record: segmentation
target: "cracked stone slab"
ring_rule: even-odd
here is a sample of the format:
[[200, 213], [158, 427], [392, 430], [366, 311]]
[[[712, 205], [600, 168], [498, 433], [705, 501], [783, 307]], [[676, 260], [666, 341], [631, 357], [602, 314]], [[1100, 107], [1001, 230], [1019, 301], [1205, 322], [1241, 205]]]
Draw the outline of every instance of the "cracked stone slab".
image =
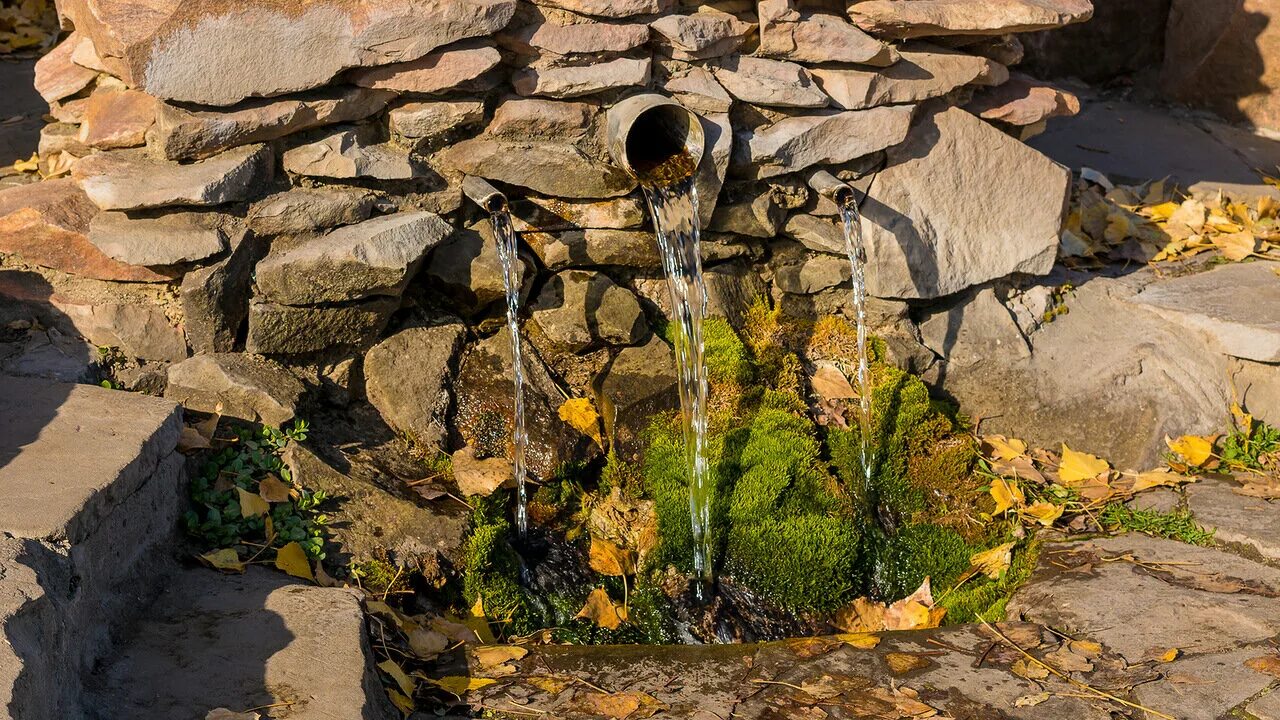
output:
[[1221, 543], [1248, 547], [1269, 562], [1280, 564], [1280, 505], [1263, 499], [1238, 495], [1231, 490], [1239, 484], [1224, 480], [1206, 479], [1186, 486], [1184, 490], [1189, 508], [1198, 523], [1215, 531], [1215, 539]]
[[1029, 582], [1017, 591], [1008, 604], [1009, 616], [1042, 623], [1069, 633], [1083, 633], [1120, 654], [1131, 664], [1142, 660], [1152, 652], [1178, 646], [1186, 655], [1202, 655], [1234, 650], [1248, 644], [1264, 642], [1280, 633], [1280, 570], [1216, 549], [1193, 546], [1176, 541], [1131, 534], [1117, 537], [1047, 545]]
[[72, 175], [86, 195], [102, 210], [129, 210], [175, 206], [210, 206], [245, 200], [259, 183], [269, 181], [273, 172], [273, 153], [267, 145], [252, 145], [234, 149], [205, 160], [183, 165], [152, 158], [141, 149], [95, 154], [76, 163]]
[[[1272, 677], [1247, 669], [1243, 663], [1267, 652], [1268, 646], [1248, 647], [1224, 653], [1184, 656], [1169, 664], [1161, 664], [1160, 668], [1164, 677], [1158, 681], [1141, 685], [1134, 689], [1140, 704], [1178, 718], [1219, 718], [1263, 690], [1271, 683]], [[1171, 646], [1177, 643], [1171, 638]]]

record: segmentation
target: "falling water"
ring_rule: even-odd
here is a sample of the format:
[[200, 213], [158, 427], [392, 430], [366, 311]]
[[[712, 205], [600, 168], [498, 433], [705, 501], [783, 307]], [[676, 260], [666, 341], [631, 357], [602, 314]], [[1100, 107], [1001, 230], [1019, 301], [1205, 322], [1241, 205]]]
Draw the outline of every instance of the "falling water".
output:
[[518, 271], [517, 240], [509, 212], [504, 208], [491, 212], [491, 221], [502, 267], [507, 302], [506, 311], [512, 346], [514, 412], [513, 427], [513, 469], [517, 490], [516, 522], [519, 535], [523, 538], [527, 533], [526, 453], [528, 439], [525, 422], [524, 401], [524, 373], [522, 357], [522, 343], [518, 322], [520, 279]]
[[676, 356], [688, 479], [694, 551], [695, 595], [700, 602], [713, 581], [710, 527], [712, 492], [707, 475], [706, 445], [708, 384], [702, 328], [706, 307], [706, 292], [701, 266], [698, 200], [693, 178], [693, 161], [687, 156], [680, 156], [674, 160], [683, 160], [674, 176], [685, 178], [674, 182], [653, 181], [643, 186], [654, 223], [670, 294], [674, 324], [672, 335]]
[[856, 378], [859, 401], [859, 420], [861, 461], [865, 478], [864, 491], [870, 498], [873, 454], [871, 447], [871, 386], [867, 345], [867, 323], [865, 273], [866, 255], [856, 198], [851, 191], [840, 203], [840, 211], [843, 222], [846, 250], [852, 273], [852, 294], [856, 324], [857, 363]]

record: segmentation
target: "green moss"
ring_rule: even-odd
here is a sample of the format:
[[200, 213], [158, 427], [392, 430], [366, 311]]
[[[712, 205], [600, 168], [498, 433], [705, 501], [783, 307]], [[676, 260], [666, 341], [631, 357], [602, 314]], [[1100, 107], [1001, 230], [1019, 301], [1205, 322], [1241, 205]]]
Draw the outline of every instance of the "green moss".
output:
[[[549, 598], [555, 625], [554, 637], [557, 642], [584, 645], [645, 644], [669, 644], [677, 641], [674, 621], [667, 598], [657, 588], [646, 588], [630, 593], [627, 600], [628, 622], [613, 630], [600, 627], [593, 622], [575, 617], [586, 601], [586, 592], [580, 597], [559, 595]], [[620, 582], [608, 582], [610, 595], [616, 600], [623, 597]]]
[[958, 578], [969, 567], [971, 556], [981, 548], [973, 548], [954, 530], [930, 524], [918, 524], [904, 528], [894, 535], [877, 542], [879, 549], [875, 554], [878, 588], [885, 598], [896, 599], [913, 593], [928, 576], [936, 594], [953, 586]]
[[542, 626], [529, 597], [519, 582], [519, 558], [508, 541], [511, 528], [504, 515], [508, 493], [495, 493], [495, 495], [475, 502], [472, 518], [472, 530], [466, 545], [464, 557], [463, 596], [468, 608], [481, 598], [487, 615], [490, 619], [505, 622], [503, 635], [519, 635], [526, 634]]
[[751, 381], [753, 374], [753, 368], [747, 354], [745, 345], [725, 319], [717, 317], [706, 318], [703, 325], [704, 354], [710, 382], [720, 384], [744, 384]]
[[981, 620], [992, 622], [1004, 620], [1008, 601], [1016, 589], [1026, 582], [1036, 565], [1041, 547], [1041, 541], [1034, 540], [1015, 547], [1010, 568], [1000, 578], [992, 580], [980, 575], [938, 597], [938, 604], [949, 609], [945, 618], [945, 624], [956, 624], [977, 622]]

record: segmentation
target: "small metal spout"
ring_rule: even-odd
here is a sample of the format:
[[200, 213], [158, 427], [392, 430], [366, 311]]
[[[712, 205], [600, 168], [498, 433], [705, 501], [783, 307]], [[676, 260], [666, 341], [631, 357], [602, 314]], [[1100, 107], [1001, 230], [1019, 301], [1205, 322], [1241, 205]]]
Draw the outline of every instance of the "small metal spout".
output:
[[463, 181], [462, 188], [464, 195], [486, 211], [491, 213], [503, 211], [508, 208], [508, 201], [505, 195], [487, 181], [477, 176], [466, 176]]
[[644, 185], [668, 184], [683, 180], [695, 174], [704, 154], [705, 138], [700, 118], [673, 99], [654, 93], [644, 93], [627, 98], [610, 108], [607, 115], [607, 143], [610, 154], [617, 165], [631, 174]]
[[845, 182], [840, 180], [829, 172], [825, 170], [817, 170], [808, 177], [808, 185], [821, 195], [835, 202], [838, 206], [842, 206], [852, 201], [855, 197], [853, 188]]

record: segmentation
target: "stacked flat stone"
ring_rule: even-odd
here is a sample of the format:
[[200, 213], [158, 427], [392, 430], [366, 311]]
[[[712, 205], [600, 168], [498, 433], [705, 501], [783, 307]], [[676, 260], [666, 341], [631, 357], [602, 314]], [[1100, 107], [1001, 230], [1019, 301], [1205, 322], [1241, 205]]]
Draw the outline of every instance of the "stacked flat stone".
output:
[[[1090, 0], [863, 0], [850, 6], [818, 0], [741, 0], [681, 6], [667, 0], [219, 0], [214, 2], [67, 0], [58, 6], [69, 36], [38, 64], [36, 83], [54, 119], [41, 136], [41, 154], [72, 162], [71, 176], [0, 192], [0, 294], [55, 308], [86, 339], [162, 370], [205, 355], [200, 373], [249, 398], [262, 391], [265, 364], [349, 386], [351, 365], [382, 340], [453, 369], [461, 338], [487, 334], [500, 314], [501, 278], [487, 217], [462, 203], [461, 178], [478, 175], [508, 190], [526, 250], [527, 330], [534, 340], [550, 409], [536, 470], [546, 472], [582, 446], [554, 415], [554, 376], [580, 394], [626, 385], [617, 373], [666, 363], [668, 351], [649, 329], [663, 309], [658, 257], [635, 181], [607, 159], [603, 115], [613, 102], [644, 89], [671, 95], [701, 116], [708, 140], [698, 186], [713, 310], [733, 317], [753, 295], [769, 294], [789, 312], [811, 314], [843, 311], [849, 274], [834, 205], [806, 189], [805, 177], [821, 167], [870, 188], [863, 225], [869, 247], [869, 286], [879, 318], [909, 339], [908, 303], [925, 302], [1016, 273], [1047, 274], [1054, 260], [1070, 174], [1020, 142], [1049, 118], [1078, 110], [1074, 97], [1008, 70], [1022, 55], [1016, 34], [1088, 19]], [[394, 428], [445, 443], [452, 384], [464, 441], [484, 411], [501, 344], [489, 338], [469, 351], [458, 372], [412, 371], [390, 362], [367, 363], [368, 383], [402, 391], [369, 393]], [[446, 354], [388, 335], [452, 324]], [[623, 410], [635, 401], [623, 388], [611, 402]], [[242, 353], [267, 357], [243, 373]], [[397, 378], [374, 377], [394, 365]]]

